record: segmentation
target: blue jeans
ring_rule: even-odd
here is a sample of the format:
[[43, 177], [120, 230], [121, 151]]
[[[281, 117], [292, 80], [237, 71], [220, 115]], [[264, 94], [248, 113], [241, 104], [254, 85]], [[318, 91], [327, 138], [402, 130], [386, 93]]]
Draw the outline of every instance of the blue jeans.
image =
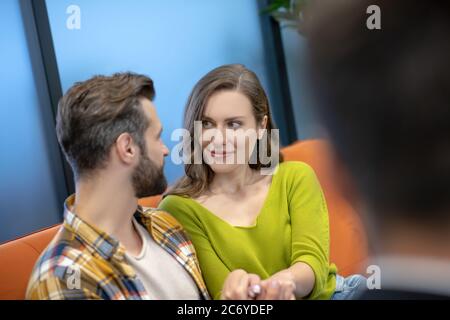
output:
[[360, 292], [366, 288], [366, 278], [361, 275], [355, 274], [357, 275], [352, 275], [345, 278], [339, 275], [336, 276], [336, 286], [335, 293], [332, 295], [331, 300], [350, 300], [355, 298]]

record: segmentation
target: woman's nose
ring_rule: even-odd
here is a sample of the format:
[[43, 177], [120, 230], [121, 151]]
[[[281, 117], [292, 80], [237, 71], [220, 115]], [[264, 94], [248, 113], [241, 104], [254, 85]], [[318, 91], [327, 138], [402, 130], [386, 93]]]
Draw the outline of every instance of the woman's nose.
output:
[[163, 154], [164, 156], [168, 156], [169, 154], [169, 150], [167, 146], [165, 145], [163, 145]]
[[212, 137], [213, 139], [211, 140], [215, 143], [213, 144], [220, 145], [225, 144], [225, 130], [224, 130], [220, 128], [215, 128]]

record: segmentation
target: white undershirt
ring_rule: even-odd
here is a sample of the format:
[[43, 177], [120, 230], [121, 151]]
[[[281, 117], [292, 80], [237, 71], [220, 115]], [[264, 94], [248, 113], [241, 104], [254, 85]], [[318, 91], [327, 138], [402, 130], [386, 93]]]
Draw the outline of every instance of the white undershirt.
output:
[[141, 251], [137, 257], [125, 252], [126, 259], [134, 269], [139, 279], [143, 284], [150, 299], [155, 300], [197, 300], [201, 298], [197, 286], [191, 276], [173, 256], [157, 244], [150, 235], [148, 231], [133, 218], [133, 222], [142, 240], [143, 245]]

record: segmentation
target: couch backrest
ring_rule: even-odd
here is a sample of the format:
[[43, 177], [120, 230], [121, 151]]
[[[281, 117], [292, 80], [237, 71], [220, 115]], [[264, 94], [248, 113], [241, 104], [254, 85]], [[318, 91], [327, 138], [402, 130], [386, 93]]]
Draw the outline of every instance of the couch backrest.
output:
[[352, 206], [342, 194], [337, 185], [334, 179], [339, 175], [332, 174], [331, 150], [329, 144], [323, 140], [308, 140], [304, 141], [300, 141], [281, 150], [285, 160], [293, 160], [305, 162], [313, 168], [321, 184], [327, 203], [329, 213], [330, 233], [330, 261], [337, 265], [339, 273], [344, 276], [356, 273], [365, 273], [365, 268], [368, 256], [368, 251], [366, 234], [361, 221], [355, 210]]
[[33, 267], [41, 252], [45, 249], [60, 227], [59, 225], [51, 227], [3, 244], [0, 247], [0, 300], [10, 299], [17, 300], [24, 299], [29, 277]]

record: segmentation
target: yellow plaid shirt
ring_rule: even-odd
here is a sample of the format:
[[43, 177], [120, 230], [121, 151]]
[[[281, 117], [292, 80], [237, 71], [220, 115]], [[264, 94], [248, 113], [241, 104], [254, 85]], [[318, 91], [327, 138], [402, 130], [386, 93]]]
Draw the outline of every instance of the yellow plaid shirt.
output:
[[[64, 222], [57, 234], [46, 249], [41, 255], [34, 268], [29, 282], [26, 295], [27, 299], [51, 300], [70, 299], [103, 299], [134, 300], [149, 299], [149, 295], [133, 269], [126, 261], [124, 248], [118, 241], [90, 225], [68, 210], [74, 202], [74, 194], [65, 201]], [[148, 231], [156, 243], [172, 255], [184, 268], [191, 275], [199, 290], [199, 296], [204, 299], [210, 299], [209, 295], [202, 277], [194, 247], [179, 223], [168, 213], [154, 209], [138, 207], [135, 217]]]

